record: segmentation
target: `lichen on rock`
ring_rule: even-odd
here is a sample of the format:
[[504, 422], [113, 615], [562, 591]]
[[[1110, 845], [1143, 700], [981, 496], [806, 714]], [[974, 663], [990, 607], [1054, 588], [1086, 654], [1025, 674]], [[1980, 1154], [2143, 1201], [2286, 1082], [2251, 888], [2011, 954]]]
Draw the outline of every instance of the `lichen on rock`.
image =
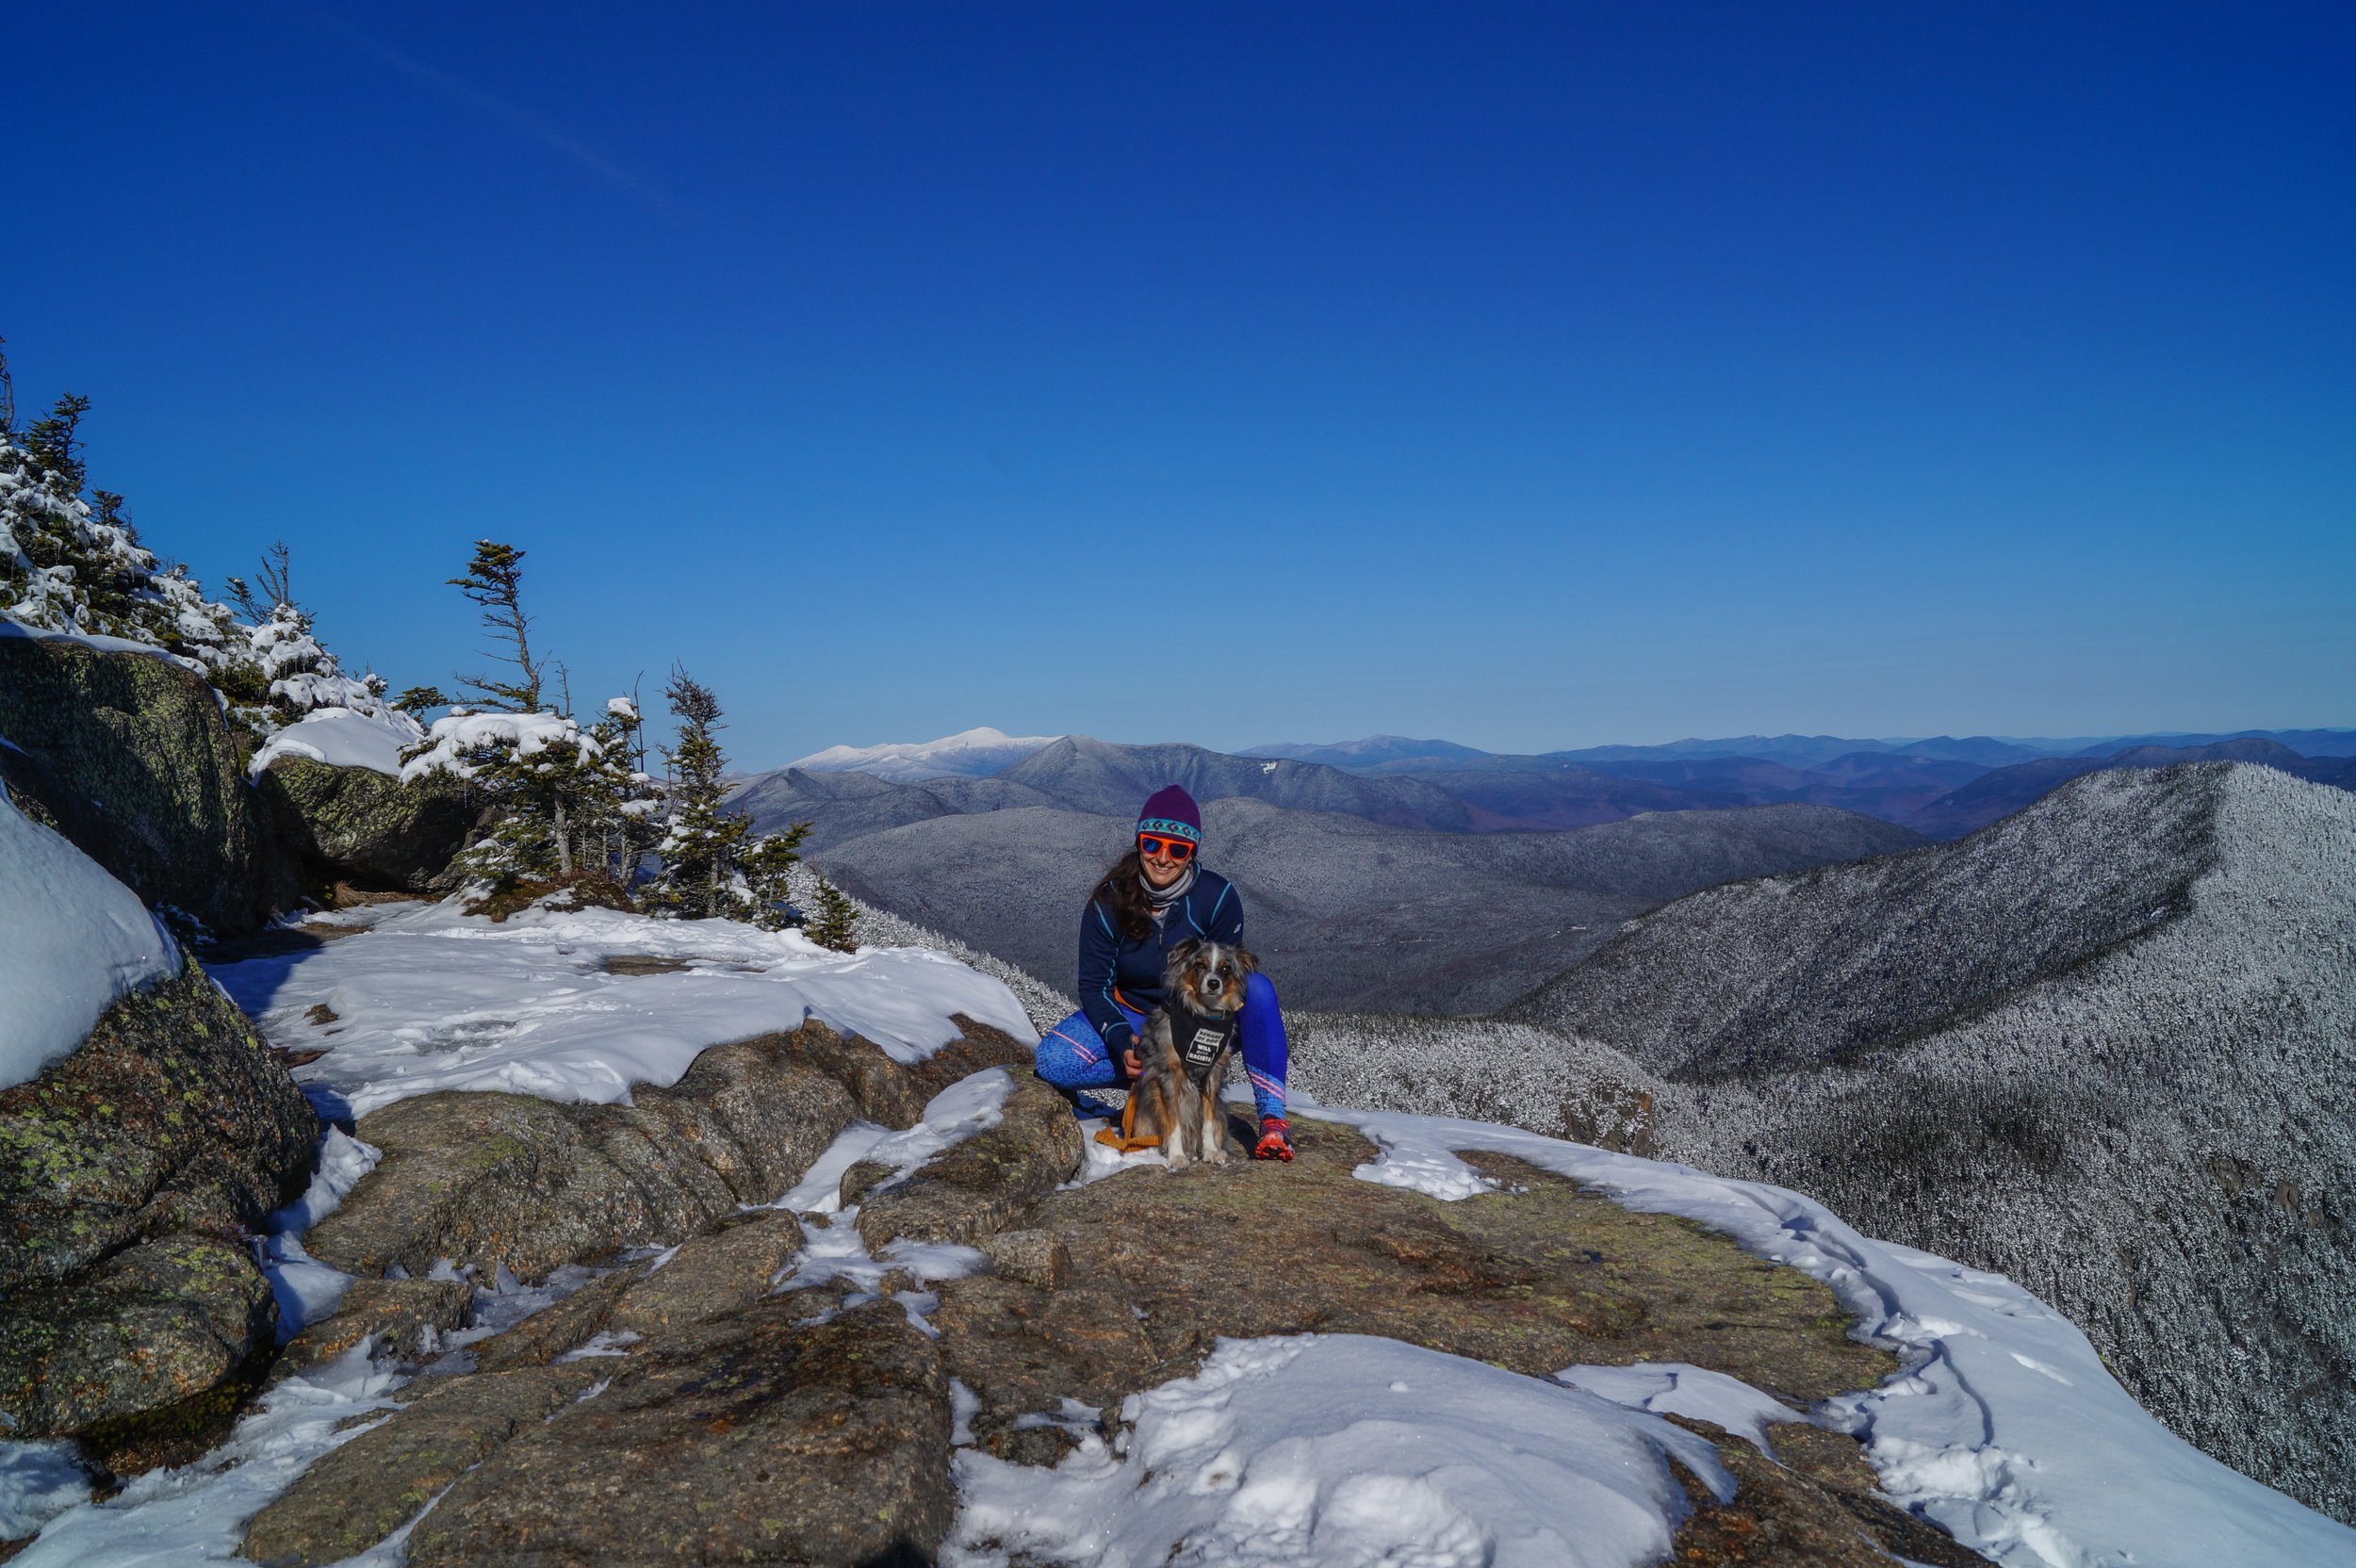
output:
[[273, 832], [273, 824], [244, 775], [242, 743], [205, 678], [166, 657], [96, 650], [70, 641], [0, 637], [0, 731], [12, 744], [0, 748], [0, 776], [13, 792], [35, 802], [57, 830], [151, 905], [178, 908], [221, 935], [248, 931], [298, 901], [301, 868]]
[[407, 783], [367, 768], [337, 766], [294, 754], [273, 758], [257, 783], [313, 884], [347, 883], [365, 891], [446, 892], [453, 888], [451, 863], [479, 822], [480, 807], [463, 780], [446, 773], [428, 774]]
[[181, 1233], [232, 1234], [259, 1228], [269, 1213], [300, 1192], [310, 1169], [319, 1126], [310, 1104], [210, 979], [190, 959], [173, 980], [123, 999], [102, 1016], [82, 1047], [26, 1083], [0, 1092], [0, 1293], [38, 1282], [56, 1282], [136, 1243]]

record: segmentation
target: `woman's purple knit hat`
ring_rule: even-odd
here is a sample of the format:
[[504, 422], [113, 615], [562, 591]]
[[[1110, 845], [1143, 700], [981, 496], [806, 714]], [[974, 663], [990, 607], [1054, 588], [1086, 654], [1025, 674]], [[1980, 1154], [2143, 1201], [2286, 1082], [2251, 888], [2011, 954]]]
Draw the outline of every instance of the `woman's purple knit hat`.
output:
[[1173, 784], [1157, 791], [1143, 804], [1137, 825], [1138, 833], [1157, 833], [1184, 839], [1198, 845], [1202, 842], [1202, 825], [1200, 812], [1195, 801], [1183, 788]]

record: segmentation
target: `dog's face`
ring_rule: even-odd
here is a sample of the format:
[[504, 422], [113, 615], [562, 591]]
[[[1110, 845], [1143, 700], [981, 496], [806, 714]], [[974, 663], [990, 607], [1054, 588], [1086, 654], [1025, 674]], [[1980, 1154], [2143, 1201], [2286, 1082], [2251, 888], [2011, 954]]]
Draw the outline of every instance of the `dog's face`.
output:
[[1247, 976], [1256, 971], [1256, 959], [1243, 948], [1190, 939], [1170, 951], [1164, 977], [1165, 992], [1199, 1014], [1225, 1014], [1242, 1006]]

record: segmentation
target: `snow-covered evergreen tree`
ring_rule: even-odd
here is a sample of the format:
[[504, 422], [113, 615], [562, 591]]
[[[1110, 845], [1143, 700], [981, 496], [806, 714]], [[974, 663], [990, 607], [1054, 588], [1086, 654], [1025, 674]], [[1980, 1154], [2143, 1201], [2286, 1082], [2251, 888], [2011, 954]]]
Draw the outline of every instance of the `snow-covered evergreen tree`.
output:
[[600, 748], [596, 762], [579, 776], [580, 797], [574, 816], [578, 861], [595, 865], [623, 891], [630, 890], [643, 858], [654, 849], [663, 835], [660, 820], [663, 802], [662, 787], [641, 766], [643, 719], [633, 698], [617, 696], [608, 700], [604, 716], [589, 732]]
[[234, 699], [257, 694], [263, 684], [230, 607], [205, 600], [200, 585], [178, 564], [166, 564], [143, 546], [123, 511], [123, 497], [106, 491], [86, 500], [78, 425], [89, 400], [69, 395], [25, 432], [0, 427], [0, 612], [36, 629], [113, 637], [158, 646], [188, 660]]
[[162, 648], [186, 660], [228, 698], [233, 711], [259, 735], [268, 734], [319, 709], [348, 708], [389, 725], [405, 725], [384, 700], [384, 683], [377, 676], [347, 677], [287, 590], [287, 549], [275, 545], [260, 574], [269, 596], [260, 599], [237, 578], [228, 580], [251, 625], [241, 625], [232, 605], [209, 600], [183, 565], [163, 563], [142, 545], [117, 492], [84, 489], [89, 479], [78, 425], [90, 405], [87, 398], [69, 394], [57, 400], [50, 414], [20, 433], [0, 419], [0, 612], [39, 630], [121, 639]]
[[338, 708], [351, 710], [387, 724], [412, 723], [385, 697], [386, 682], [373, 672], [355, 678], [343, 674], [338, 661], [317, 640], [310, 614], [290, 601], [273, 604], [267, 617], [245, 633], [267, 687], [264, 699], [249, 716], [266, 730], [296, 722], [316, 710]]
[[816, 920], [805, 923], [804, 932], [816, 945], [839, 952], [848, 953], [857, 949], [856, 925], [859, 910], [855, 903], [823, 875], [816, 883]]
[[682, 669], [676, 668], [664, 693], [680, 726], [676, 744], [663, 753], [671, 770], [663, 838], [656, 847], [663, 865], [643, 892], [642, 904], [649, 909], [686, 917], [754, 920], [772, 928], [783, 924], [788, 870], [799, 859], [797, 848], [809, 830], [807, 824], [755, 839], [749, 817], [724, 809], [726, 757], [716, 738], [723, 711], [714, 694]]
[[567, 717], [550, 712], [514, 714], [456, 710], [434, 724], [423, 742], [403, 760], [403, 781], [442, 771], [465, 779], [495, 808], [485, 834], [461, 853], [460, 863], [472, 877], [501, 892], [526, 881], [572, 880], [577, 872], [579, 802], [602, 771], [604, 744]]

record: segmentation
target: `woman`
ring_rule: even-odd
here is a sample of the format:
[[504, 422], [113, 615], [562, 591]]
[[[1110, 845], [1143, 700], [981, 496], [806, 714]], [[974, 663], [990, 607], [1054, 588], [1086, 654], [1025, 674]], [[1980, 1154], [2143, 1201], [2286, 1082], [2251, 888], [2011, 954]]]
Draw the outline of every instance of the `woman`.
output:
[[[1188, 793], [1174, 784], [1153, 794], [1140, 812], [1135, 848], [1118, 860], [1095, 888], [1082, 915], [1078, 974], [1081, 1009], [1047, 1032], [1037, 1048], [1036, 1068], [1040, 1078], [1073, 1094], [1083, 1115], [1110, 1114], [1077, 1091], [1130, 1084], [1142, 1070], [1136, 1048], [1148, 1016], [1163, 1001], [1162, 979], [1168, 949], [1192, 938], [1239, 944], [1244, 922], [1240, 896], [1225, 879], [1202, 868], [1196, 858], [1203, 841], [1200, 812]], [[1257, 972], [1248, 978], [1244, 1004], [1237, 1013], [1238, 1043], [1258, 1110], [1260, 1132], [1254, 1157], [1289, 1161], [1294, 1157], [1285, 1115], [1286, 1040], [1274, 988]]]

